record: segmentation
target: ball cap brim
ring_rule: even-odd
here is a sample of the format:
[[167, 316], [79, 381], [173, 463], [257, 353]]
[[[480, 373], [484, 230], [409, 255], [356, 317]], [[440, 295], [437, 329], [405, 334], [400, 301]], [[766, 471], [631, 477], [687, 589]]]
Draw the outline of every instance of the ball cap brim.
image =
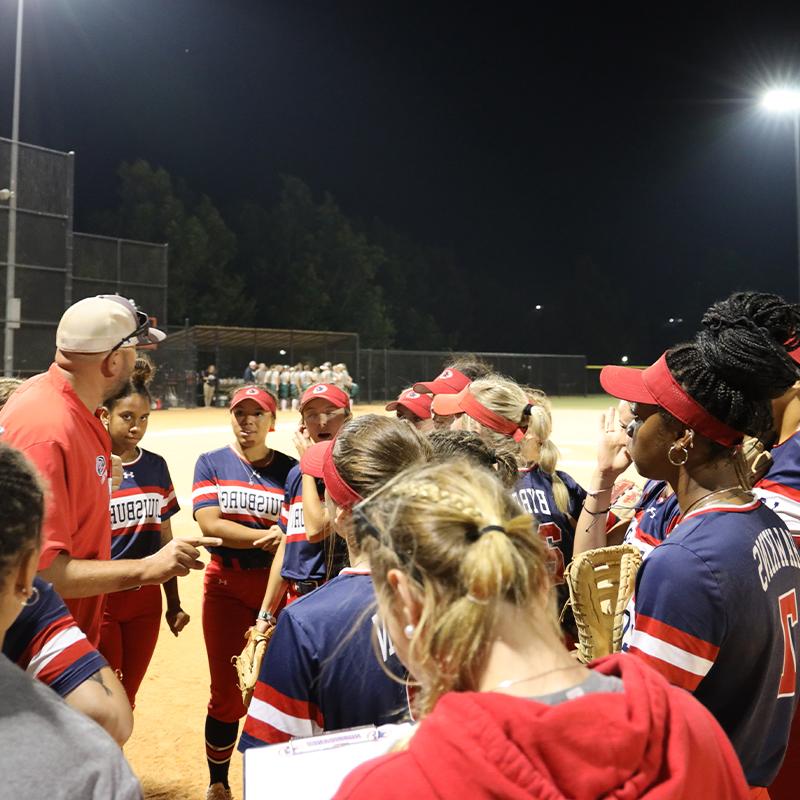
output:
[[337, 408], [347, 408], [350, 404], [350, 397], [346, 392], [334, 384], [326, 383], [320, 383], [310, 387], [303, 393], [299, 407], [301, 412], [306, 405], [313, 400], [322, 399], [327, 401]]

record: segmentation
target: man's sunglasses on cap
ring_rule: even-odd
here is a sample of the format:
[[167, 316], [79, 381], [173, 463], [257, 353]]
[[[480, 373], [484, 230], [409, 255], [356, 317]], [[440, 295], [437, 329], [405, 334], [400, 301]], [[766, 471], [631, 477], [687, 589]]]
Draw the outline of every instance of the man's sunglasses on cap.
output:
[[149, 335], [150, 331], [150, 319], [147, 314], [138, 309], [134, 301], [122, 297], [118, 295], [101, 295], [103, 299], [110, 300], [118, 303], [128, 310], [137, 322], [137, 326], [133, 332], [119, 341], [118, 343], [111, 348], [110, 352], [113, 352], [135, 339], [137, 344], [141, 346], [149, 345], [154, 343]]

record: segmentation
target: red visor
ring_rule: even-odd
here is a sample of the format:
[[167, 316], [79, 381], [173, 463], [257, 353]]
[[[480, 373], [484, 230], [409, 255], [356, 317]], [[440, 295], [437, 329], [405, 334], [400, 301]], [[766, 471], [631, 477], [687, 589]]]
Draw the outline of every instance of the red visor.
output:
[[243, 387], [236, 391], [231, 399], [229, 407], [231, 411], [238, 405], [246, 400], [253, 400], [263, 410], [272, 414], [273, 418], [273, 424], [269, 431], [274, 431], [274, 423], [277, 412], [277, 405], [273, 396], [267, 392], [257, 387], [250, 386], [248, 387]]
[[464, 413], [491, 430], [511, 437], [518, 442], [524, 437], [526, 429], [487, 408], [476, 399], [468, 386], [456, 395], [437, 395], [433, 401], [432, 408], [434, 413], [441, 416], [449, 416]]
[[301, 457], [300, 466], [303, 473], [314, 477], [323, 479], [326, 489], [336, 504], [345, 507], [351, 507], [364, 499], [344, 481], [337, 471], [333, 458], [333, 448], [334, 444], [332, 440], [314, 444], [305, 451]]
[[388, 411], [396, 410], [401, 405], [420, 419], [430, 419], [432, 398], [427, 394], [421, 394], [412, 389], [406, 389], [400, 395], [397, 400], [389, 403], [384, 407]]
[[723, 446], [730, 447], [740, 443], [744, 435], [719, 420], [707, 411], [684, 391], [671, 374], [666, 362], [666, 356], [662, 355], [660, 359], [645, 370], [615, 366], [607, 366], [602, 369], [600, 375], [600, 382], [605, 391], [617, 398], [631, 402], [658, 405], [698, 433]]
[[416, 392], [424, 394], [455, 394], [459, 392], [471, 382], [469, 378], [457, 370], [447, 368], [438, 376], [433, 381], [416, 383], [412, 388]]
[[303, 393], [300, 403], [299, 408], [301, 412], [306, 405], [313, 400], [318, 399], [323, 399], [329, 402], [337, 408], [347, 408], [350, 404], [350, 399], [348, 394], [340, 388], [334, 384], [319, 383], [310, 387]]

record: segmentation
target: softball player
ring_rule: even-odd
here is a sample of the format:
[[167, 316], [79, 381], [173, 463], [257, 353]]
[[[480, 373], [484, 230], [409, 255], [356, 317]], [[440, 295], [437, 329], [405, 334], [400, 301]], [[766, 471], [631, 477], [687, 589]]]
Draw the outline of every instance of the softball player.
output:
[[392, 401], [385, 406], [386, 411], [395, 411], [398, 419], [404, 419], [423, 433], [427, 433], [434, 430], [431, 408], [431, 395], [418, 393], [411, 387], [401, 392], [396, 401]]
[[[113, 398], [107, 401], [102, 411], [102, 419], [110, 435], [113, 453], [122, 459], [123, 480], [111, 497], [111, 560], [144, 558], [154, 554], [172, 539], [170, 519], [179, 509], [166, 461], [160, 456], [138, 446], [147, 430], [152, 400], [147, 387], [153, 376], [153, 369], [149, 360], [139, 357], [128, 385]], [[99, 650], [120, 675], [132, 708], [157, 642], [162, 611], [161, 590], [157, 584], [108, 594], [101, 629]], [[167, 605], [165, 620], [176, 637], [190, 620], [181, 607], [176, 576], [163, 584]]]
[[230, 798], [228, 779], [229, 763], [238, 735], [238, 721], [245, 713], [231, 660], [242, 648], [245, 635], [261, 605], [273, 557], [283, 535], [278, 522], [289, 513], [284, 501], [287, 478], [296, 460], [267, 446], [267, 432], [273, 428], [276, 412], [275, 397], [255, 386], [240, 388], [231, 398], [230, 408], [235, 444], [199, 456], [195, 469], [193, 491], [193, 514], [201, 529], [221, 538], [224, 545], [210, 549], [212, 555], [204, 576], [203, 627], [211, 678], [211, 693], [205, 727], [206, 752], [210, 776], [208, 797], [217, 800]]
[[[377, 490], [393, 476], [407, 467], [427, 461], [431, 455], [429, 443], [411, 427], [386, 417], [366, 414], [343, 427], [335, 441], [318, 443], [305, 452], [300, 462], [304, 474], [323, 478], [331, 505], [333, 521], [337, 534], [346, 540], [351, 564], [332, 580], [284, 609], [279, 618], [256, 685], [239, 745], [241, 751], [260, 744], [281, 742], [297, 736], [307, 736], [326, 730], [395, 721], [408, 711], [402, 672], [393, 644], [379, 618], [371, 610], [375, 601], [367, 556], [358, 546], [353, 535], [352, 506]], [[377, 641], [377, 654], [372, 647], [373, 636]]]
[[[311, 504], [311, 514], [318, 518], [323, 515], [324, 486], [319, 487], [312, 476], [305, 478], [299, 463], [289, 472], [284, 501], [287, 512], [281, 523], [285, 533], [275, 555], [266, 592], [258, 615], [257, 626], [263, 633], [275, 620], [275, 615], [284, 595], [288, 604], [322, 585], [330, 574], [327, 554], [332, 557], [331, 547], [324, 547], [329, 538], [324, 533], [310, 533], [306, 530], [305, 512]], [[295, 440], [299, 452], [303, 452], [316, 442], [332, 440], [351, 415], [348, 396], [334, 384], [318, 384], [307, 389], [300, 400], [301, 425]], [[304, 489], [307, 485], [310, 491], [304, 494]]]
[[20, 614], [8, 630], [3, 640], [2, 653], [30, 675], [46, 684], [75, 708], [89, 716], [108, 731], [122, 747], [132, 732], [133, 718], [125, 690], [104, 658], [88, 641], [85, 635], [77, 626], [63, 601], [50, 584], [37, 576], [33, 583], [35, 601], [25, 604]]
[[[799, 368], [776, 345], [797, 340], [800, 316], [791, 306], [761, 308], [758, 326], [749, 321], [759, 296], [741, 293], [711, 307], [703, 317], [704, 328], [692, 342], [672, 348], [646, 371], [606, 366], [600, 380], [607, 392], [633, 403], [635, 417], [629, 451], [641, 475], [668, 481], [675, 491], [682, 518], [666, 540], [651, 552], [637, 575], [635, 620], [629, 651], [643, 658], [674, 683], [691, 691], [709, 708], [729, 735], [754, 792], [770, 785], [782, 762], [797, 701], [798, 595], [800, 588], [800, 556], [784, 523], [742, 485], [737, 452], [744, 433], [761, 437], [772, 427], [772, 414], [768, 399], [788, 390], [798, 378]], [[593, 495], [586, 506], [599, 502]]]

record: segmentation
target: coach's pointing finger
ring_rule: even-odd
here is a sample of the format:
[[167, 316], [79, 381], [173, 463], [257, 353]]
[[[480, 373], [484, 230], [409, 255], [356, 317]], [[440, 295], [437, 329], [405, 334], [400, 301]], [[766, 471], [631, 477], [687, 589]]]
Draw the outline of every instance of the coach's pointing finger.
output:
[[217, 537], [192, 537], [184, 539], [172, 539], [156, 553], [142, 560], [144, 571], [142, 584], [160, 584], [176, 576], [185, 576], [193, 569], [203, 569], [205, 565], [199, 558], [200, 553], [196, 546], [202, 545], [219, 546], [222, 541]]
[[223, 540], [218, 537], [206, 537], [199, 536], [195, 537], [177, 537], [172, 540], [174, 541], [178, 541], [187, 543], [195, 547], [201, 546], [210, 547], [217, 547], [222, 546]]

